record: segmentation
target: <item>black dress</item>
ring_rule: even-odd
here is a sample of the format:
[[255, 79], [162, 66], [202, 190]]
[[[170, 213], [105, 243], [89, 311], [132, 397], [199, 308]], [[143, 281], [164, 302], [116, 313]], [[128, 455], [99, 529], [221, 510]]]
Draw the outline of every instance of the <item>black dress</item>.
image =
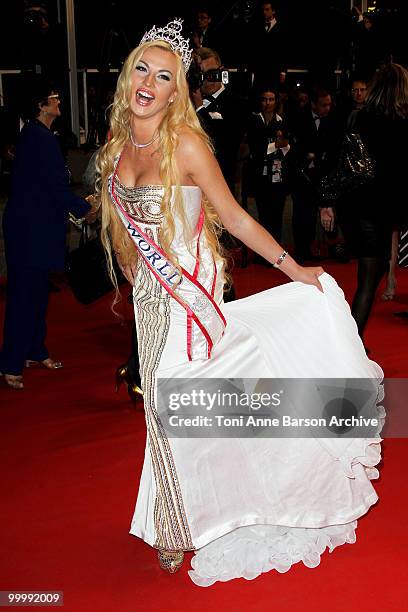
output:
[[376, 165], [375, 178], [340, 202], [338, 208], [339, 221], [353, 250], [358, 257], [358, 269], [357, 288], [352, 305], [352, 313], [362, 337], [373, 304], [378, 287], [387, 269], [391, 251], [392, 233], [394, 229], [403, 226], [407, 208], [404, 185], [408, 159], [406, 145], [408, 133], [407, 118], [390, 118], [365, 109], [359, 112], [355, 126]]
[[390, 255], [392, 230], [405, 225], [407, 216], [407, 205], [404, 190], [405, 177], [408, 166], [408, 150], [406, 145], [408, 136], [408, 120], [403, 118], [392, 119], [365, 109], [358, 113], [354, 131], [359, 133], [369, 153], [377, 166], [374, 180], [349, 195], [339, 204], [338, 211], [341, 223], [356, 254], [360, 257], [368, 257], [388, 260]]

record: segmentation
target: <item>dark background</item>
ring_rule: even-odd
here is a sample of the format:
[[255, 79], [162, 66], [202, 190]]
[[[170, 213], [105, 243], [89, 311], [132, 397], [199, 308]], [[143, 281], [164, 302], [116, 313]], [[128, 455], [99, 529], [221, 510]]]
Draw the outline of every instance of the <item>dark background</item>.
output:
[[[199, 2], [122, 0], [75, 0], [75, 19], [78, 69], [99, 68], [99, 74], [88, 73], [87, 80], [88, 101], [88, 115], [94, 127], [104, 122], [103, 116], [115, 89], [117, 74], [109, 73], [108, 68], [120, 68], [129, 51], [138, 44], [144, 32], [154, 24], [163, 25], [176, 16], [184, 18], [185, 36], [193, 30], [196, 11], [204, 4]], [[276, 2], [278, 18], [286, 33], [284, 54], [289, 68], [309, 69], [309, 75], [289, 74], [286, 82], [289, 89], [297, 82], [307, 87], [316, 83], [327, 86], [333, 91], [340, 91], [347, 86], [349, 74], [345, 70], [350, 53], [351, 13], [349, 0], [287, 0]], [[30, 0], [3, 0], [0, 4], [0, 70], [17, 69], [35, 71], [36, 64], [49, 64], [50, 76], [46, 74], [62, 97], [62, 122], [66, 131], [70, 129], [69, 91], [65, 0], [51, 0], [35, 3], [46, 7], [50, 28], [44, 36], [39, 29], [29, 24], [25, 11]], [[204, 3], [213, 11], [213, 21], [219, 43], [217, 48], [226, 67], [245, 67], [251, 47], [250, 33], [256, 19], [263, 19], [259, 4], [254, 0], [240, 0], [236, 2], [225, 1]], [[375, 15], [382, 41], [393, 60], [408, 66], [408, 47], [405, 42], [408, 17], [408, 0], [372, 0], [375, 4]], [[24, 102], [24, 79], [19, 75], [7, 75], [3, 76], [3, 104], [16, 111]], [[84, 125], [82, 74], [78, 73], [80, 123]], [[247, 91], [248, 77], [241, 72], [232, 85]], [[336, 80], [334, 73], [335, 68], [343, 69], [342, 78]]]
[[[133, 2], [126, 0], [75, 0], [75, 12], [78, 67], [96, 67], [109, 56], [112, 66], [118, 67], [130, 49], [137, 45], [143, 32], [154, 23], [163, 24], [174, 15], [184, 17], [187, 29], [192, 25], [195, 9], [204, 3], [171, 1]], [[350, 11], [350, 0], [287, 0], [278, 4], [280, 21], [285, 24], [288, 33], [287, 41], [292, 67], [303, 67], [320, 56], [323, 62], [334, 60], [345, 43]], [[228, 64], [245, 63], [245, 52], [248, 44], [247, 29], [245, 18], [258, 3], [249, 1], [229, 2], [214, 2], [214, 19], [221, 37], [224, 60]], [[20, 0], [3, 0], [1, 4], [0, 37], [0, 68], [20, 68], [23, 54], [30, 42], [24, 23], [24, 2]], [[405, 33], [408, 19], [408, 2], [404, 0], [377, 0], [376, 5], [380, 18], [384, 37], [390, 42], [396, 60], [402, 61], [406, 59]], [[65, 0], [60, 0], [62, 24], [57, 23], [57, 0], [50, 0], [42, 3], [47, 7], [50, 23], [60, 43], [65, 45]], [[107, 52], [111, 40], [111, 53]], [[116, 33], [109, 37], [110, 32]], [[205, 4], [211, 7], [211, 2]]]

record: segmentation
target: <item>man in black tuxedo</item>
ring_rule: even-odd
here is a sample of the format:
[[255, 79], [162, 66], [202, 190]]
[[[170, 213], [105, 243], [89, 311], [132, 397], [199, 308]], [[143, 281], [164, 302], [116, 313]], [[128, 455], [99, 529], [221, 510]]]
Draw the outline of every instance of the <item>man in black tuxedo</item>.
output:
[[210, 11], [207, 7], [200, 7], [197, 12], [197, 27], [192, 36], [192, 41], [194, 48], [198, 49], [202, 47], [213, 48], [217, 48], [216, 37], [212, 25], [212, 15]]
[[245, 101], [230, 88], [229, 84], [224, 84], [220, 78], [222, 67], [221, 59], [217, 52], [211, 49], [203, 47], [198, 50], [200, 62], [200, 68], [204, 78], [200, 88], [192, 92], [192, 97], [197, 114], [204, 129], [212, 140], [215, 149], [215, 153], [226, 182], [234, 195], [238, 153], [240, 144], [243, 138], [248, 113]]
[[250, 47], [252, 51], [250, 59], [250, 68], [254, 75], [254, 88], [259, 89], [260, 84], [270, 83], [275, 85], [280, 82], [284, 82], [286, 74], [286, 66], [287, 44], [284, 32], [281, 24], [277, 17], [275, 2], [265, 1], [261, 3], [262, 13], [262, 20], [253, 27], [252, 36], [252, 43]]
[[315, 236], [316, 224], [316, 216], [319, 205], [319, 198], [317, 189], [320, 179], [331, 171], [336, 162], [337, 153], [341, 143], [343, 132], [341, 122], [335, 119], [331, 94], [323, 88], [316, 87], [310, 96], [311, 104], [292, 118], [290, 129], [292, 136], [291, 150], [289, 156], [290, 181], [293, 204], [293, 233], [295, 245], [295, 253], [298, 261], [304, 261], [312, 258], [311, 246]]
[[[216, 157], [226, 181], [233, 195], [235, 195], [235, 187], [239, 147], [242, 141], [247, 123], [248, 110], [246, 102], [230, 88], [229, 84], [219, 80], [222, 67], [221, 58], [217, 52], [209, 48], [202, 47], [198, 52], [200, 69], [203, 75], [203, 80], [200, 88], [191, 92], [192, 99], [203, 128], [210, 137], [214, 146]], [[225, 231], [221, 238], [226, 250], [236, 247], [236, 241]], [[235, 299], [234, 287], [232, 285], [223, 297], [225, 302]], [[243, 247], [242, 255], [243, 261], [246, 261], [247, 253]]]

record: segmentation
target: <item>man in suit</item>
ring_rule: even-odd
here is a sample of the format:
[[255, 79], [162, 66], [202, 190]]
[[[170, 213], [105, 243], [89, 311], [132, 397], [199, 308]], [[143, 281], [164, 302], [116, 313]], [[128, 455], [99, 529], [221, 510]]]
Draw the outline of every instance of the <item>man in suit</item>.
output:
[[197, 49], [203, 47], [212, 48], [217, 46], [216, 37], [213, 31], [212, 22], [212, 15], [210, 11], [207, 7], [200, 7], [197, 12], [197, 27], [193, 34], [192, 39], [193, 46]]
[[[222, 68], [221, 58], [215, 50], [203, 47], [198, 52], [200, 68], [203, 76], [203, 80], [200, 88], [192, 92], [192, 97], [197, 114], [204, 129], [210, 137], [214, 146], [216, 158], [219, 163], [225, 179], [232, 193], [235, 194], [235, 187], [239, 147], [243, 139], [248, 113], [246, 102], [229, 87], [228, 83], [224, 84], [220, 78], [220, 72]], [[221, 237], [227, 250], [235, 247], [237, 242], [225, 231]], [[235, 298], [234, 289], [232, 285], [224, 297], [224, 301], [230, 301]], [[247, 255], [245, 248], [243, 248], [242, 255], [243, 261], [246, 261]]]
[[332, 108], [333, 104], [331, 94], [323, 88], [315, 87], [310, 95], [311, 105], [298, 113], [292, 120], [290, 131], [292, 135], [292, 145], [289, 159], [290, 163], [291, 189], [293, 204], [293, 233], [295, 245], [295, 253], [298, 261], [313, 259], [311, 248], [315, 236], [316, 224], [316, 216], [319, 204], [319, 198], [317, 189], [320, 179], [332, 169], [336, 161], [336, 155], [340, 147], [342, 135], [341, 122], [336, 121]]
[[265, 1], [261, 3], [262, 15], [262, 21], [254, 26], [252, 34], [252, 43], [249, 47], [253, 50], [250, 59], [250, 67], [254, 75], [254, 88], [259, 89], [260, 84], [271, 83], [275, 85], [280, 82], [284, 82], [286, 74], [286, 51], [287, 45], [284, 32], [280, 22], [277, 17], [275, 2]]
[[215, 154], [230, 190], [234, 193], [238, 153], [240, 144], [243, 138], [247, 115], [247, 107], [245, 101], [230, 88], [229, 84], [224, 84], [220, 78], [222, 63], [220, 57], [216, 51], [203, 47], [198, 52], [203, 81], [199, 89], [192, 92], [193, 102], [203, 127], [212, 140], [215, 148]]

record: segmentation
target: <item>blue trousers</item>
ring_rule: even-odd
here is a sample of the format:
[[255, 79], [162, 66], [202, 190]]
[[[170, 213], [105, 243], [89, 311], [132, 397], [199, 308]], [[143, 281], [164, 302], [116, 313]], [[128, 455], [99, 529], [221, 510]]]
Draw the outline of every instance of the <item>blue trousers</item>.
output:
[[32, 267], [17, 266], [9, 265], [8, 269], [6, 299], [6, 307], [4, 324], [3, 345], [0, 355], [0, 372], [19, 376], [23, 370], [26, 359], [40, 361], [47, 359], [49, 355], [45, 345], [46, 329], [46, 315], [48, 302], [50, 278], [50, 271]]

